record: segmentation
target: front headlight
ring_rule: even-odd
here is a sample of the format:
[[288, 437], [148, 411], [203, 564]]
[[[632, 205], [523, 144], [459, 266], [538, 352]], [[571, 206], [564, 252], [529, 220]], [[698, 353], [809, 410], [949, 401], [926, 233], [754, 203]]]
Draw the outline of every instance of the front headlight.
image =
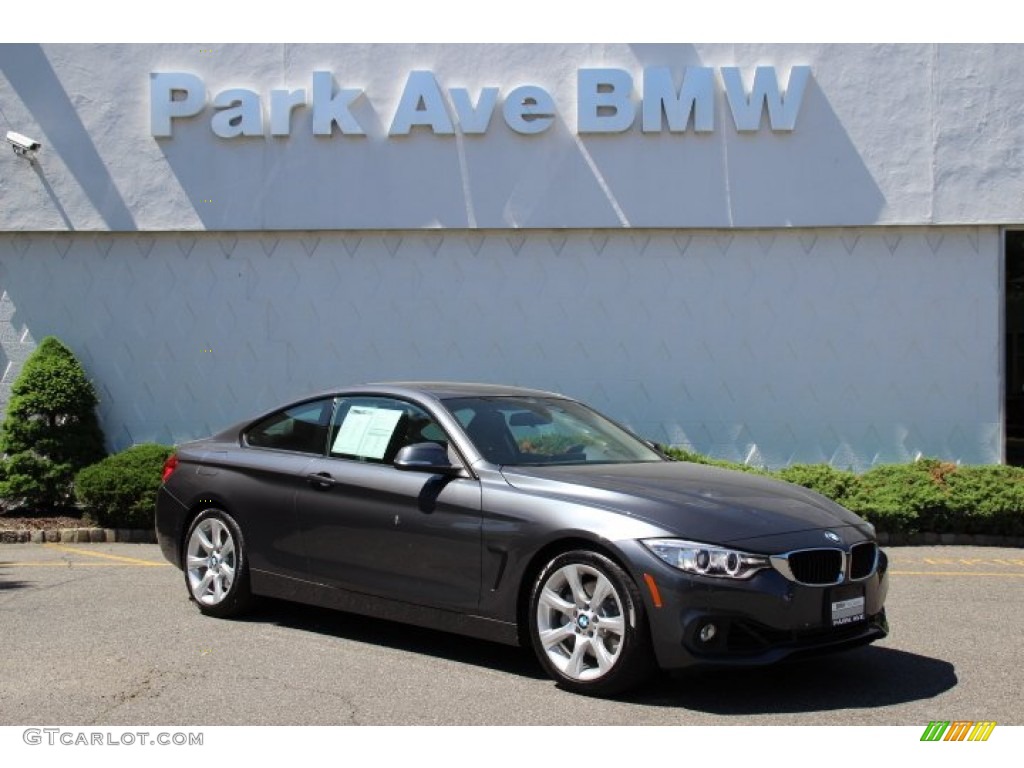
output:
[[676, 539], [651, 539], [641, 541], [648, 549], [669, 565], [689, 573], [705, 576], [738, 579], [747, 579], [757, 571], [770, 565], [768, 557], [734, 550], [713, 545]]

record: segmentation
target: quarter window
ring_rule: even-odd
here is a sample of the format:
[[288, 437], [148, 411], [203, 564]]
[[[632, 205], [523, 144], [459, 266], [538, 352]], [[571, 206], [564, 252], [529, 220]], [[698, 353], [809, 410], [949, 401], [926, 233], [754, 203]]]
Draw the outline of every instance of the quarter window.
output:
[[333, 399], [326, 399], [301, 404], [271, 415], [249, 428], [245, 434], [245, 441], [251, 446], [323, 455], [325, 450], [333, 403]]

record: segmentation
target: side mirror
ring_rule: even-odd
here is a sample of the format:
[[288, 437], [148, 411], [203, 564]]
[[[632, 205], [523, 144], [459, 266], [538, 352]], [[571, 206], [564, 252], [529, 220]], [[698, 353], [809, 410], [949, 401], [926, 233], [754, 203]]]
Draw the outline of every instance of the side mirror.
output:
[[396, 468], [409, 471], [419, 471], [450, 475], [457, 474], [462, 469], [452, 464], [449, 458], [447, 449], [436, 443], [424, 442], [406, 446], [399, 450], [393, 463]]

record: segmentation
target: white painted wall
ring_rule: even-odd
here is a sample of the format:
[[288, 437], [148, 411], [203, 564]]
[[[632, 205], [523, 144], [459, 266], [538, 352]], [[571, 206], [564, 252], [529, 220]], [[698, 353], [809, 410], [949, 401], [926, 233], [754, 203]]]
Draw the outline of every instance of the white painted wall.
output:
[[[987, 45], [276, 45], [238, 44], [205, 49], [186, 45], [0, 45], [0, 105], [5, 128], [39, 138], [44, 146], [35, 167], [5, 151], [0, 154], [0, 231], [70, 230], [161, 231], [543, 228], [764, 228], [893, 225], [989, 225], [1024, 222], [1024, 47]], [[581, 68], [625, 69], [640, 88], [644, 68], [668, 67], [680, 83], [686, 67], [740, 67], [749, 79], [758, 65], [774, 66], [782, 78], [797, 64], [812, 69], [794, 131], [737, 133], [717, 74], [714, 131], [643, 134], [638, 124], [624, 134], [576, 134], [576, 77]], [[212, 107], [196, 118], [177, 121], [173, 137], [157, 139], [150, 134], [150, 72], [182, 71], [199, 75], [212, 95], [228, 88], [249, 88], [268, 98], [271, 88], [311, 89], [312, 71], [333, 71], [339, 88], [358, 87], [366, 92], [353, 111], [368, 135], [313, 137], [310, 110], [296, 112], [291, 137], [218, 138], [211, 130]], [[550, 92], [559, 110], [553, 128], [535, 137], [517, 134], [497, 114], [485, 135], [437, 136], [422, 128], [407, 136], [386, 136], [410, 70], [431, 70], [443, 88], [466, 87], [473, 98], [486, 86], [499, 87], [501, 100], [517, 85], [536, 84]]]
[[[101, 416], [113, 448], [145, 440], [177, 441], [201, 434], [312, 388], [377, 379], [424, 377], [500, 381], [555, 389], [584, 398], [655, 439], [767, 465], [820, 460], [859, 468], [925, 454], [972, 462], [998, 461], [1001, 450], [1000, 226], [1024, 224], [1024, 47], [984, 45], [244, 45], [205, 48], [183, 45], [0, 45], [0, 122], [44, 143], [36, 164], [0, 150], [0, 407], [35, 340], [56, 333], [78, 353], [101, 390]], [[268, 103], [270, 89], [311, 89], [314, 70], [332, 71], [337, 87], [364, 90], [353, 111], [366, 136], [314, 136], [310, 109], [296, 111], [288, 137], [262, 136], [222, 139], [210, 129], [215, 109], [175, 122], [172, 137], [154, 138], [150, 120], [150, 73], [174, 71], [197, 74], [213, 97], [225, 88], [251, 88]], [[640, 92], [646, 68], [668, 67], [679, 84], [688, 66], [714, 68], [712, 131], [643, 133], [639, 124], [616, 134], [577, 133], [577, 72], [601, 67], [626, 71]], [[410, 71], [430, 70], [442, 88], [499, 89], [497, 112], [485, 133], [387, 135]], [[793, 131], [736, 131], [720, 70], [732, 65], [751, 79], [757, 66], [773, 67], [783, 81], [795, 65], [811, 69]], [[505, 125], [500, 106], [511, 90], [527, 83], [545, 88], [558, 107], [551, 129], [523, 136]]]
[[584, 399], [651, 438], [724, 457], [776, 466], [796, 461], [825, 461], [856, 468], [928, 455], [975, 463], [1000, 460], [1000, 233], [995, 227], [721, 231], [573, 231], [143, 234], [0, 234], [0, 370], [5, 368], [3, 401], [24, 356], [44, 335], [57, 334], [76, 352], [100, 391], [102, 424], [113, 448], [150, 440], [170, 442], [198, 436], [314, 389], [373, 380], [427, 378], [493, 381], [554, 389]]

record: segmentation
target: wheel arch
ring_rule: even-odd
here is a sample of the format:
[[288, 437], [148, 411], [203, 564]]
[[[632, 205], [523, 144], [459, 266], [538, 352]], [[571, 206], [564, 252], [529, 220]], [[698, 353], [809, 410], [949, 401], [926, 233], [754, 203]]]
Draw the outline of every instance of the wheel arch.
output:
[[[519, 644], [526, 649], [532, 645], [529, 634], [529, 613], [532, 588], [542, 569], [554, 558], [564, 553], [576, 550], [587, 550], [605, 556], [619, 567], [633, 582], [639, 592], [640, 587], [633, 578], [631, 570], [626, 564], [624, 560], [607, 541], [593, 539], [578, 535], [557, 539], [546, 544], [534, 554], [525, 568], [519, 583], [516, 604], [516, 621]], [[645, 615], [644, 620], [650, 622]]]
[[231, 516], [241, 529], [241, 524], [230, 509], [217, 494], [206, 494], [196, 495], [188, 506], [185, 513], [182, 517], [181, 528], [178, 536], [177, 547], [178, 564], [184, 568], [184, 560], [189, 532], [196, 518], [203, 512], [210, 509], [217, 509]]
[[[186, 535], [189, 539], [183, 542], [182, 568], [190, 598], [203, 614], [221, 618], [233, 618], [246, 612], [254, 601], [249, 574], [247, 547], [240, 526], [226, 507], [210, 496], [199, 496], [189, 510], [191, 514]], [[188, 553], [194, 551], [199, 557], [188, 563]], [[193, 532], [205, 528], [206, 536], [200, 533], [197, 541]]]

